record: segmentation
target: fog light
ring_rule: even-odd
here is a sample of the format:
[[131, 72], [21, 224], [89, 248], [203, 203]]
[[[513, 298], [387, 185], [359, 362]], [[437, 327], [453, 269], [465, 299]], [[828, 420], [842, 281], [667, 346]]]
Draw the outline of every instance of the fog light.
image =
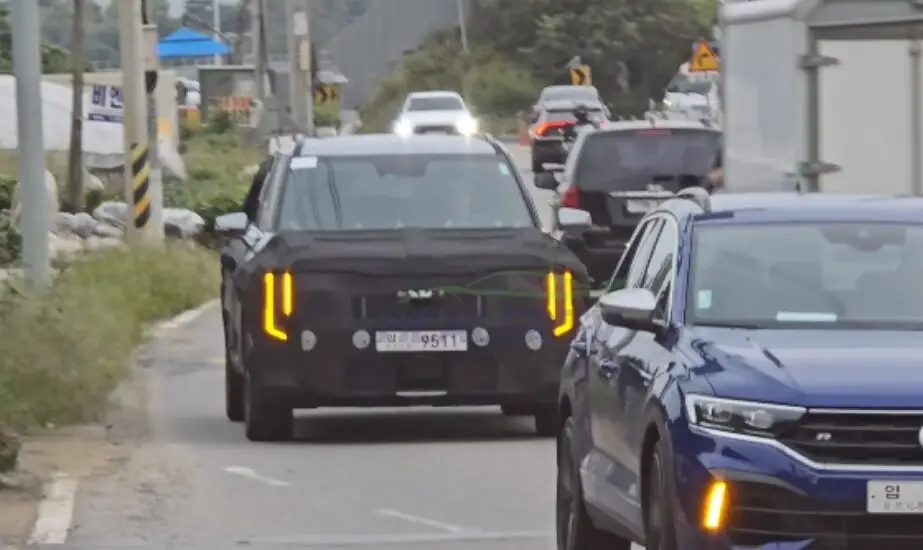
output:
[[727, 486], [726, 481], [714, 481], [707, 493], [704, 509], [703, 526], [707, 531], [715, 531], [719, 530], [723, 527], [727, 498]]
[[316, 335], [310, 330], [304, 330], [301, 335], [301, 346], [304, 351], [309, 351], [313, 350], [316, 345], [317, 341]]
[[366, 349], [370, 345], [371, 339], [369, 332], [362, 330], [358, 330], [353, 334], [352, 339], [353, 345], [358, 349]]
[[531, 329], [525, 333], [525, 343], [528, 348], [533, 351], [538, 351], [542, 346], [542, 338], [540, 333], [533, 329]]
[[480, 347], [484, 347], [488, 345], [490, 341], [490, 336], [487, 330], [481, 327], [477, 327], [472, 330], [471, 335], [472, 340], [474, 344]]

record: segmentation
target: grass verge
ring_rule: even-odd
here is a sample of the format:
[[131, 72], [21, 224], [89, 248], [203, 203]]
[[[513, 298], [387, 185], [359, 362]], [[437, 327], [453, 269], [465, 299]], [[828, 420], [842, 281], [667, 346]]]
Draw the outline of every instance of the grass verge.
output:
[[97, 419], [106, 406], [107, 397], [127, 371], [132, 353], [142, 340], [145, 327], [151, 323], [197, 306], [217, 295], [217, 259], [213, 253], [185, 242], [165, 246], [109, 250], [83, 259], [69, 266], [57, 276], [50, 291], [41, 295], [17, 290], [10, 285], [0, 298], [0, 424], [20, 430], [51, 424], [60, 425]]

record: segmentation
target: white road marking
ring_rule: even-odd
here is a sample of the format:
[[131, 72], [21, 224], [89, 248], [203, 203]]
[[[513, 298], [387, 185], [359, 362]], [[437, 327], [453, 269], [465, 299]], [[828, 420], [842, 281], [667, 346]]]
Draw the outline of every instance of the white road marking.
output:
[[229, 466], [224, 469], [224, 472], [264, 483], [274, 487], [287, 487], [291, 485], [287, 482], [272, 478], [263, 476], [259, 474], [250, 468], [239, 466]]
[[28, 542], [32, 544], [65, 544], [72, 524], [78, 483], [77, 479], [71, 477], [63, 473], [56, 473], [50, 482], [46, 485], [44, 498], [39, 506], [37, 519]]
[[459, 533], [466, 530], [461, 527], [422, 517], [408, 514], [396, 510], [388, 509], [378, 509], [375, 514], [383, 516], [401, 519], [406, 521], [439, 529], [452, 533]]

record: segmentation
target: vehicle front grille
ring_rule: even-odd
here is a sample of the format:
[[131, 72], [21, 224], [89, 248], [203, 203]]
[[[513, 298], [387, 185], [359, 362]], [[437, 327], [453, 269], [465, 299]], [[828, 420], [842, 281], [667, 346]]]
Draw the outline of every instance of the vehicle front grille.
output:
[[847, 414], [818, 411], [810, 411], [791, 432], [780, 438], [781, 442], [813, 460], [819, 462], [849, 464], [910, 465], [923, 465], [923, 444], [920, 439], [923, 426], [923, 413], [902, 414], [898, 412], [871, 413], [860, 411], [851, 412]]
[[358, 297], [354, 300], [353, 307], [354, 317], [358, 319], [399, 322], [424, 320], [463, 323], [486, 316], [485, 301], [479, 296], [467, 294], [436, 296], [429, 299], [417, 300], [400, 299], [394, 291], [390, 293], [372, 294]]
[[423, 126], [417, 126], [413, 129], [415, 134], [438, 133], [448, 133], [452, 134], [457, 133], [456, 127], [452, 125], [427, 125]]
[[762, 547], [769, 544], [813, 540], [806, 548], [812, 550], [868, 550], [877, 547], [890, 550], [918, 550], [923, 547], [923, 522], [920, 515], [867, 514], [864, 501], [837, 501], [812, 498], [795, 492], [784, 487], [757, 482], [734, 482], [730, 486], [730, 504], [727, 533], [734, 545], [750, 547]]

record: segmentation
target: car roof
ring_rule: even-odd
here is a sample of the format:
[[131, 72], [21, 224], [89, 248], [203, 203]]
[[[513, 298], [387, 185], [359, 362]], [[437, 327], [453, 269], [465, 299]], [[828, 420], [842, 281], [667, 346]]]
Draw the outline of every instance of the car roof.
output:
[[700, 121], [690, 120], [658, 120], [655, 122], [644, 120], [610, 121], [600, 127], [596, 132], [608, 132], [631, 131], [647, 129], [692, 129], [708, 131], [712, 131], [718, 133], [722, 132], [719, 128], [707, 125]]
[[582, 105], [588, 107], [602, 108], [602, 104], [599, 100], [583, 99], [560, 99], [558, 100], [547, 100], [542, 103], [541, 107], [547, 111], [556, 111], [573, 110], [578, 105]]
[[593, 86], [564, 85], [551, 85], [553, 86], [548, 86], [542, 89], [542, 94], [549, 91], [553, 91], [574, 90], [578, 89], [581, 90], [591, 90], [596, 93], [598, 93], [598, 89]]
[[307, 140], [301, 145], [299, 156], [327, 156], [384, 155], [435, 155], [495, 155], [499, 153], [498, 145], [482, 137], [470, 137], [446, 135], [408, 136], [404, 137], [394, 134], [365, 134], [363, 135], [349, 135]]
[[442, 98], [446, 97], [457, 98], [461, 98], [461, 95], [456, 92], [447, 90], [439, 90], [435, 91], [431, 91], [413, 92], [407, 95], [410, 98]]
[[804, 221], [906, 222], [923, 223], [923, 197], [864, 194], [833, 194], [788, 192], [766, 193], [718, 193], [710, 197], [708, 211], [697, 210], [693, 214], [693, 219], [700, 222], [720, 221], [763, 222]]

